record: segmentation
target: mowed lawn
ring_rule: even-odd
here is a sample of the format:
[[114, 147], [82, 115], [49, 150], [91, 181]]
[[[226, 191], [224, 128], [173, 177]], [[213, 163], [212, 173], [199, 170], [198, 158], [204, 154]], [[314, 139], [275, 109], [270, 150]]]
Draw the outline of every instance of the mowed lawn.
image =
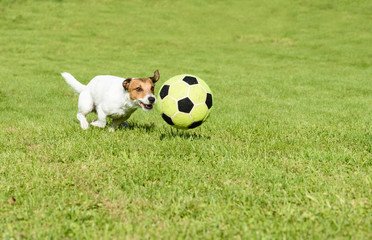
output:
[[[0, 0], [0, 238], [5, 239], [327, 239], [371, 239], [372, 232], [372, 2], [363, 0], [349, 1], [314, 0], [310, 1], [271, 0], [204, 0], [176, 1], [170, 0], [98, 1], [32, 1]], [[170, 77], [184, 73], [196, 75], [205, 80], [213, 91], [214, 105], [209, 120], [200, 127], [189, 131], [176, 130], [167, 125], [156, 110], [149, 113], [139, 110], [128, 120], [129, 128], [109, 132], [108, 128], [82, 130], [76, 117], [78, 96], [73, 93], [59, 74], [66, 71], [85, 84], [96, 75], [107, 74], [125, 77], [149, 77], [156, 68], [161, 75], [155, 91]]]

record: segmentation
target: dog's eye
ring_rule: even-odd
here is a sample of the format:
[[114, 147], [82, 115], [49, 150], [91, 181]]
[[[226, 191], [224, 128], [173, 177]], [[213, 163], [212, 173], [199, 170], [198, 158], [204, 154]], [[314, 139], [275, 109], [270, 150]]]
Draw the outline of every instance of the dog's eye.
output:
[[154, 91], [154, 87], [153, 88], [152, 86], [151, 91]]
[[141, 87], [137, 87], [135, 90], [138, 92], [141, 92], [143, 89]]

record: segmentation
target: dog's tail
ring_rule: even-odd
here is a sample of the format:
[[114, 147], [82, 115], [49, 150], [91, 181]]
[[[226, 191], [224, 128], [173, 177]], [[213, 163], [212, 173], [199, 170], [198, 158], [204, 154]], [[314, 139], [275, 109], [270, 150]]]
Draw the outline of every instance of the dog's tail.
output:
[[67, 83], [72, 89], [72, 90], [78, 94], [80, 94], [86, 87], [87, 86], [80, 83], [80, 82], [75, 79], [72, 75], [66, 72], [60, 74], [65, 78], [65, 80]]

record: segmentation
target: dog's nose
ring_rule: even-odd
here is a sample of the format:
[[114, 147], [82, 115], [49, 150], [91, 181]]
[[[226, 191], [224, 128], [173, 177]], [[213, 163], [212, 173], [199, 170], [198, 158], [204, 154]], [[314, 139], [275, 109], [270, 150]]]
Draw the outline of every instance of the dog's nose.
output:
[[149, 97], [148, 100], [150, 103], [154, 103], [155, 102], [155, 98], [153, 97]]

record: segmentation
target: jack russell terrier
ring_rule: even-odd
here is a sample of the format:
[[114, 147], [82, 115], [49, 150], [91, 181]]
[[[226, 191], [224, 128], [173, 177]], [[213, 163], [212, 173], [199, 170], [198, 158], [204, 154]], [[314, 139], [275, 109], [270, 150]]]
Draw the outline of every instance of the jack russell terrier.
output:
[[149, 111], [153, 109], [153, 106], [156, 102], [156, 98], [154, 94], [154, 84], [158, 81], [160, 76], [158, 70], [156, 70], [153, 77], [145, 78], [124, 78], [108, 75], [95, 76], [87, 85], [83, 85], [70, 74], [66, 72], [61, 74], [73, 91], [79, 94], [78, 109], [77, 118], [80, 122], [82, 130], [88, 129], [89, 125], [85, 116], [91, 112], [96, 112], [98, 116], [98, 119], [90, 123], [91, 125], [102, 128], [106, 127], [106, 118], [109, 117], [113, 119], [113, 123], [109, 130], [112, 131], [131, 116], [132, 113], [140, 107], [145, 111]]

